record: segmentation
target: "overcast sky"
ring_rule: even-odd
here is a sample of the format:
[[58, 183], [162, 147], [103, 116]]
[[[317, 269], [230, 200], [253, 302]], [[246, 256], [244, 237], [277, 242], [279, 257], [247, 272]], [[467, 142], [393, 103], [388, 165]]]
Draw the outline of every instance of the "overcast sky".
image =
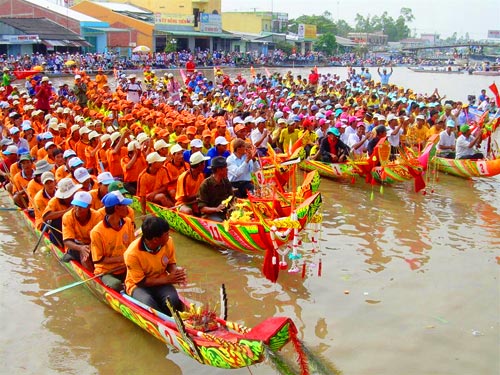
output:
[[304, 15], [321, 14], [326, 10], [330, 12], [334, 19], [340, 18], [346, 20], [352, 27], [357, 13], [366, 16], [380, 16], [385, 11], [395, 19], [399, 16], [399, 12], [402, 7], [406, 7], [412, 9], [415, 20], [408, 26], [418, 34], [423, 33], [437, 33], [443, 38], [450, 36], [456, 31], [459, 37], [468, 32], [470, 37], [474, 39], [483, 39], [487, 37], [487, 30], [500, 30], [500, 0], [405, 0], [401, 1], [395, 0], [284, 0], [254, 0], [250, 1], [232, 0], [222, 0], [222, 11], [267, 11], [284, 12], [288, 13], [290, 19]]

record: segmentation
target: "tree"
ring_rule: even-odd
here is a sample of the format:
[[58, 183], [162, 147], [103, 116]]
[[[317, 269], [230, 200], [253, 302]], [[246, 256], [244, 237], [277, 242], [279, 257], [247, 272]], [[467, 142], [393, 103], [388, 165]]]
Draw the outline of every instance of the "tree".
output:
[[292, 54], [292, 51], [294, 46], [292, 44], [285, 41], [280, 41], [275, 44], [275, 48], [281, 50], [287, 54], [288, 55]]
[[369, 16], [365, 17], [359, 14], [356, 15], [355, 20], [355, 31], [365, 33], [382, 32], [387, 35], [389, 41], [398, 41], [408, 37], [411, 35], [411, 31], [407, 24], [415, 19], [410, 8], [401, 8], [399, 17], [395, 20], [385, 11], [381, 16]]
[[296, 19], [289, 20], [289, 32], [297, 33], [299, 24], [303, 24], [316, 25], [318, 34], [322, 34], [330, 32], [335, 35], [336, 31], [336, 27], [332, 19], [330, 12], [326, 11], [321, 15], [305, 15], [301, 16]]
[[348, 34], [354, 30], [345, 20], [340, 20], [339, 18], [335, 24], [337, 32], [336, 35], [340, 36], [347, 37]]
[[335, 36], [331, 33], [327, 33], [321, 35], [314, 44], [314, 50], [317, 51], [322, 52], [327, 55], [333, 55], [334, 51], [336, 51], [338, 46], [336, 40]]

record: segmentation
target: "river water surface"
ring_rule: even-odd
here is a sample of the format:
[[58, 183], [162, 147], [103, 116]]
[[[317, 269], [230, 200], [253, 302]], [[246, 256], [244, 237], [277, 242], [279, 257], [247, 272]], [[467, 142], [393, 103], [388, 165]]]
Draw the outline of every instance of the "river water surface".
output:
[[[229, 319], [253, 326], [269, 316], [289, 316], [299, 329], [299, 337], [316, 356], [325, 358], [333, 372], [349, 375], [412, 375], [435, 374], [496, 375], [500, 374], [500, 264], [500, 222], [499, 177], [470, 181], [440, 174], [433, 175], [424, 195], [414, 193], [411, 184], [380, 188], [367, 185], [363, 181], [338, 183], [324, 179], [321, 183], [324, 220], [320, 237], [320, 251], [313, 254], [305, 240], [306, 276], [282, 272], [277, 284], [270, 283], [261, 275], [262, 256], [248, 256], [211, 248], [173, 233], [179, 263], [188, 270], [189, 282], [183, 291], [187, 297], [202, 302], [217, 302], [220, 284], [225, 282], [229, 301]], [[77, 287], [50, 297], [43, 297], [44, 292], [74, 281], [50, 254], [31, 253], [36, 240], [15, 212], [0, 211], [0, 351], [1, 374], [226, 374], [230, 372], [200, 365], [185, 355], [168, 350], [157, 340], [95, 299], [84, 287]], [[391, 82], [429, 94], [437, 87], [450, 98], [464, 100], [492, 83], [491, 77], [415, 73], [403, 68], [396, 68]], [[232, 370], [231, 374], [277, 374], [276, 370], [267, 362], [250, 369]], [[282, 354], [291, 361], [296, 360], [293, 350], [289, 344]], [[321, 70], [346, 75], [345, 67]], [[12, 207], [4, 193], [0, 197], [0, 205]], [[321, 258], [322, 274], [317, 276]]]

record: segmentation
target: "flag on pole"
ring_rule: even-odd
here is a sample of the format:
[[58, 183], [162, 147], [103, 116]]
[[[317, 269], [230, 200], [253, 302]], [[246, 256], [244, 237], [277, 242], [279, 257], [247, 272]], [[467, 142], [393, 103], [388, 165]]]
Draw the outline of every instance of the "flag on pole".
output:
[[182, 80], [185, 86], [186, 84], [187, 86], [188, 80], [187, 82], [187, 77], [183, 69], [178, 70], [180, 71], [180, 73]]
[[495, 82], [489, 86], [489, 88], [493, 93], [495, 97], [497, 106], [500, 107], [500, 97], [498, 89]]

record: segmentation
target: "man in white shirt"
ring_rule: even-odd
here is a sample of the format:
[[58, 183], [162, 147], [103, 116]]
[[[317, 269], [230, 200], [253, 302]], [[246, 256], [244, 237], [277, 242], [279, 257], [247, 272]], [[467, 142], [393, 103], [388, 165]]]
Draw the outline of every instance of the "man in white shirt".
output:
[[129, 82], [125, 85], [124, 90], [127, 94], [127, 100], [132, 102], [137, 104], [140, 100], [142, 93], [142, 88], [140, 84], [141, 83], [136, 82], [136, 74], [132, 74], [128, 76]]
[[392, 160], [396, 157], [394, 156], [399, 153], [400, 141], [400, 136], [403, 134], [402, 123], [399, 123], [398, 118], [394, 114], [390, 113], [387, 117], [387, 121], [388, 125], [387, 130], [387, 139], [391, 146], [391, 158]]
[[248, 191], [253, 192], [254, 186], [251, 180], [251, 174], [258, 170], [260, 166], [256, 159], [256, 152], [251, 145], [241, 139], [238, 138], [233, 141], [233, 153], [227, 157], [228, 178], [232, 186], [238, 190], [234, 194], [240, 198], [246, 198], [248, 195]]
[[255, 121], [257, 127], [251, 131], [250, 137], [252, 144], [256, 147], [257, 151], [258, 157], [267, 156], [268, 145], [271, 141], [270, 134], [269, 130], [266, 127], [266, 121], [262, 117], [258, 117]]
[[347, 145], [349, 146], [355, 157], [356, 160], [363, 156], [366, 152], [366, 148], [368, 140], [372, 139], [373, 133], [371, 132], [365, 133], [365, 123], [361, 121], [357, 123], [356, 133], [350, 135], [348, 141]]
[[449, 158], [454, 159], [455, 157], [455, 151], [456, 139], [454, 131], [455, 129], [455, 121], [448, 119], [446, 122], [446, 126], [445, 130], [441, 131], [439, 135], [439, 141], [437, 147], [437, 152], [438, 152], [437, 156], [445, 158]]
[[475, 147], [480, 145], [482, 138], [482, 134], [481, 129], [478, 128], [473, 136], [469, 125], [465, 124], [460, 127], [461, 135], [457, 138], [456, 147], [456, 159], [482, 159], [485, 157], [481, 152], [477, 151]]

